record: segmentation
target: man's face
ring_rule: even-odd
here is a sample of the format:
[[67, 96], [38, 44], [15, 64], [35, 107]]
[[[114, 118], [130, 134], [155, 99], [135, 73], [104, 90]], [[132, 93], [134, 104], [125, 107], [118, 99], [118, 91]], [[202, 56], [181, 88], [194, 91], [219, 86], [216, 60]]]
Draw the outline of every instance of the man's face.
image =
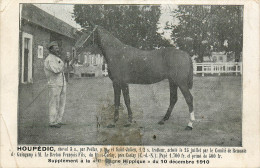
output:
[[51, 52], [57, 56], [59, 56], [59, 47], [57, 45], [53, 45], [55, 46], [52, 46]]

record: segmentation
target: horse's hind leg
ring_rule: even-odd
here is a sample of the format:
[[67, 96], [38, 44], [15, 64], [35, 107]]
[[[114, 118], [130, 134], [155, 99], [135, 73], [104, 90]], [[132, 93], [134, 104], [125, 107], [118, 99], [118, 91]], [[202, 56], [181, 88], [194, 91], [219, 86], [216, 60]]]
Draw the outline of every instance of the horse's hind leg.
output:
[[165, 121], [169, 119], [170, 116], [175, 104], [176, 104], [178, 98], [177, 94], [177, 90], [178, 86], [174, 83], [174, 81], [169, 79], [170, 93], [170, 104], [166, 114], [165, 114], [164, 118], [160, 121], [159, 122], [158, 124], [162, 125], [162, 123], [163, 125]]
[[122, 84], [121, 86], [124, 98], [125, 103], [128, 111], [128, 123], [124, 125], [126, 126], [130, 126], [132, 122], [132, 112], [130, 106], [130, 99], [129, 92], [129, 88], [128, 84]]
[[192, 125], [195, 120], [195, 118], [193, 110], [193, 97], [189, 90], [189, 89], [188, 85], [179, 85], [179, 87], [182, 93], [183, 94], [187, 104], [188, 104], [190, 116], [190, 118], [187, 128], [186, 126], [186, 130], [192, 130], [193, 126]]
[[121, 88], [120, 84], [116, 82], [113, 82], [114, 94], [114, 101], [115, 109], [114, 118], [114, 122], [117, 122], [119, 118], [119, 110], [120, 102]]

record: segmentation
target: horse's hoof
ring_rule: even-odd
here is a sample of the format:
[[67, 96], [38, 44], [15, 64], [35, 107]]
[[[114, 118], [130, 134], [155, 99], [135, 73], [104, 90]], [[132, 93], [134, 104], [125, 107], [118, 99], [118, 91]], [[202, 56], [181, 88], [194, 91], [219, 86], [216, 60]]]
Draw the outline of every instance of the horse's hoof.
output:
[[132, 118], [128, 118], [128, 122], [132, 123]]
[[189, 126], [188, 126], [184, 129], [187, 130], [192, 130], [193, 128]]
[[115, 117], [114, 119], [114, 123], [116, 123], [119, 119], [119, 117]]
[[157, 123], [160, 125], [164, 125], [164, 121], [162, 120]]
[[131, 125], [131, 123], [128, 123], [123, 126], [125, 127], [130, 127]]
[[114, 118], [114, 122], [116, 123], [119, 119], [119, 113], [115, 113]]
[[124, 127], [128, 127], [131, 126], [132, 122], [128, 120], [126, 124], [124, 124]]
[[115, 124], [110, 124], [106, 127], [109, 128], [114, 128], [115, 126]]

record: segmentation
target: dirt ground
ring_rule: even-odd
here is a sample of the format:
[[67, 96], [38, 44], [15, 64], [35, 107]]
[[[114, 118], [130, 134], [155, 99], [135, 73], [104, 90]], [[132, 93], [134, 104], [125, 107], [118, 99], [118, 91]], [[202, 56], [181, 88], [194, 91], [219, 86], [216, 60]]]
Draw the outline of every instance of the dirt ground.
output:
[[38, 98], [31, 105], [26, 108], [21, 108], [26, 106], [26, 93], [22, 92], [19, 96], [18, 144], [42, 144], [77, 145], [168, 145], [182, 146], [184, 145], [199, 146], [242, 146], [242, 100], [241, 77], [237, 76], [209, 76], [207, 77], [194, 77], [194, 85], [191, 91], [194, 97], [194, 107], [196, 122], [193, 124], [194, 128], [191, 132], [184, 130], [188, 122], [189, 116], [188, 107], [180, 91], [178, 89], [178, 100], [170, 118], [163, 126], [156, 123], [164, 116], [169, 105], [169, 89], [167, 80], [151, 85], [130, 85], [130, 94], [134, 123], [129, 127], [123, 126], [127, 118], [127, 111], [125, 107], [123, 97], [121, 96], [120, 118], [115, 128], [107, 128], [108, 123], [112, 121], [113, 115], [113, 93], [112, 82], [108, 77], [100, 78], [93, 78], [71, 79], [67, 87], [67, 102], [64, 117], [65, 125], [60, 128], [48, 128], [47, 90], [44, 90]]

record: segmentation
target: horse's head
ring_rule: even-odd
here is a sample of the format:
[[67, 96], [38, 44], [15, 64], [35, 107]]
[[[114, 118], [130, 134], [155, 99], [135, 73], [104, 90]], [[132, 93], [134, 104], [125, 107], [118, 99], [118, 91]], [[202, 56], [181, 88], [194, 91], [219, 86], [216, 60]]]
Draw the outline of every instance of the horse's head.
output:
[[[96, 33], [97, 34], [96, 32], [98, 32], [98, 34], [102, 34], [106, 33], [104, 34], [112, 34], [109, 32], [101, 26], [96, 24], [95, 25], [93, 21], [88, 21], [88, 23], [91, 27], [93, 31], [93, 33]], [[95, 38], [97, 38], [96, 36]]]

